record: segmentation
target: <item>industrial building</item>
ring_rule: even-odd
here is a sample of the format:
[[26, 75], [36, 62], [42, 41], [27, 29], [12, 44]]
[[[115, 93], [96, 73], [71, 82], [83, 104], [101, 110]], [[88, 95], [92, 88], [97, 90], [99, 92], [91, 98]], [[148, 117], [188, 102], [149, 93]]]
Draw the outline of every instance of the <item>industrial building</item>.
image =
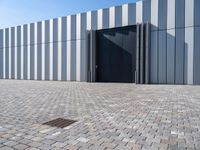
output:
[[94, 11], [61, 17], [8, 28], [0, 30], [0, 79], [36, 80], [80, 81], [87, 82], [122, 82], [144, 84], [200, 84], [200, 0], [145, 0], [137, 2], [109, 8], [105, 8]]

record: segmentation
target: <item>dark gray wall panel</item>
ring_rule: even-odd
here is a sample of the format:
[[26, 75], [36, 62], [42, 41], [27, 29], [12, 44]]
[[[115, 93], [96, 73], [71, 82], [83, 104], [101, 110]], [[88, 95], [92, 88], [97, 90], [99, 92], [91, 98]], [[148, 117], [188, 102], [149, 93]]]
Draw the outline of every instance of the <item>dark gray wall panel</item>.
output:
[[14, 79], [15, 79], [15, 48], [17, 47], [11, 47], [11, 78]]
[[146, 0], [144, 1], [143, 2], [143, 22], [146, 23], [151, 21], [151, 1], [150, 0]]
[[194, 8], [195, 6], [194, 11], [195, 9], [195, 15], [194, 13], [195, 17], [195, 24], [196, 26], [200, 26], [200, 0], [195, 0]]
[[39, 22], [37, 24], [37, 43], [34, 44], [41, 44], [42, 42], [42, 24], [43, 23]]
[[7, 28], [3, 31], [5, 31], [5, 46], [3, 47], [9, 47], [9, 28]]
[[28, 52], [27, 54], [28, 48], [27, 44], [26, 46], [25, 44], [23, 48], [24, 50], [24, 56], [23, 61], [24, 59], [23, 67], [24, 73], [23, 71], [23, 76], [26, 81], [27, 77], [28, 71], [27, 68], [28, 68], [27, 63], [28, 65], [27, 59], [28, 55], [27, 57]]
[[21, 26], [17, 26], [17, 46], [21, 46]]
[[5, 73], [6, 79], [9, 79], [9, 47], [6, 47], [5, 50]]
[[175, 57], [176, 55], [175, 64], [175, 83], [178, 84], [184, 84], [184, 65], [185, 49], [185, 34], [184, 29], [176, 29], [176, 53]]
[[30, 26], [30, 44], [33, 45], [34, 43], [34, 42], [35, 38], [34, 40], [35, 35], [34, 30], [35, 32], [34, 23], [31, 23]]
[[[86, 13], [81, 13], [81, 24], [80, 28], [81, 26], [81, 32], [80, 30], [81, 34], [80, 32], [81, 36], [80, 38], [83, 39], [87, 38], [86, 37]], [[77, 38], [76, 37], [76, 39], [77, 39]]]
[[135, 25], [136, 23], [136, 4], [129, 4], [128, 7], [128, 25]]
[[36, 46], [32, 45], [30, 47], [30, 79], [33, 80], [34, 80], [34, 47]]
[[23, 25], [23, 42], [24, 44], [22, 45], [27, 45], [28, 41], [26, 40], [28, 40], [28, 36], [27, 32], [28, 26], [27, 25]]
[[40, 80], [42, 79], [42, 44], [38, 44], [37, 47], [37, 51], [38, 49], [37, 54], [37, 79]]
[[71, 41], [71, 80], [74, 81], [76, 80], [76, 41]]
[[53, 19], [53, 42], [58, 42], [58, 19]]
[[175, 78], [175, 35], [174, 37], [175, 33], [175, 31], [173, 28], [172, 30], [168, 30], [167, 35], [167, 83], [170, 84], [174, 84]]
[[200, 37], [200, 27], [195, 27], [195, 37], [194, 41], [195, 39], [194, 56], [194, 84], [198, 84], [199, 86], [200, 82], [200, 39], [199, 41]]
[[103, 12], [102, 25], [103, 30], [105, 28], [109, 28], [109, 9], [103, 9]]
[[45, 43], [48, 43], [50, 40], [50, 22], [51, 21], [47, 20], [45, 22]]
[[62, 17], [62, 22], [61, 20], [62, 24], [61, 26], [62, 30], [61, 28], [62, 32], [61, 34], [62, 38], [61, 36], [61, 41], [63, 41], [63, 42], [67, 40], [67, 17]]
[[92, 11], [91, 14], [91, 29], [95, 29], [93, 30], [97, 29], [97, 11]]
[[13, 26], [11, 29], [11, 47], [14, 47], [15, 45], [15, 28]]
[[21, 46], [18, 46], [17, 49], [17, 79], [21, 79]]
[[0, 30], [0, 49], [4, 48], [3, 47], [3, 30]]
[[3, 49], [0, 49], [0, 79], [4, 78], [3, 77]]
[[54, 43], [53, 44], [53, 80], [58, 80], [58, 43], [56, 42]]
[[45, 44], [45, 80], [49, 80], [49, 76], [50, 72], [49, 68], [50, 62], [50, 44], [48, 43], [49, 44]]
[[67, 69], [67, 42], [63, 42], [61, 43], [62, 45], [62, 55], [61, 53], [62, 58], [61, 61], [62, 59], [61, 69], [62, 67], [61, 80], [65, 80], [63, 81], [67, 80], [67, 73], [66, 75]]
[[123, 26], [122, 25], [122, 6], [119, 6], [115, 7], [115, 27]]
[[167, 80], [167, 57], [166, 59], [167, 54], [166, 43], [166, 39], [167, 35], [166, 30], [164, 31], [159, 31], [159, 36], [158, 40], [159, 38], [158, 42], [159, 40], [158, 53], [159, 57], [158, 62], [158, 82], [162, 84], [165, 84]]
[[167, 27], [167, 0], [159, 0], [158, 3], [158, 25], [160, 30], [166, 29]]
[[176, 7], [176, 12], [175, 10], [176, 14], [176, 28], [178, 28], [182, 27], [182, 29], [185, 25], [185, 0], [176, 0], [176, 5], [175, 3]]
[[72, 15], [71, 18], [71, 40], [75, 40], [76, 38], [76, 15]]
[[151, 32], [151, 54], [150, 59], [151, 57], [150, 62], [150, 83], [158, 83], [158, 31], [153, 31], [155, 32]]

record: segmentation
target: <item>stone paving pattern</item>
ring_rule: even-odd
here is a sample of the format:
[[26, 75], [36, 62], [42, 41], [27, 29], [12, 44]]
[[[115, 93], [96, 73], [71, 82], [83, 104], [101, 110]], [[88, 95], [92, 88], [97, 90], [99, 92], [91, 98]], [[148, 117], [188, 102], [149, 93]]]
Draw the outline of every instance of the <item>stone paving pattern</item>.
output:
[[[200, 150], [200, 86], [147, 85], [98, 83], [63, 82], [49, 81], [34, 81], [0, 80], [0, 150], [24, 149], [29, 150], [49, 149], [56, 150], [62, 149], [77, 150], [135, 150], [164, 150], [168, 149], [173, 150], [189, 150], [195, 149]], [[78, 120], [79, 121], [63, 129], [44, 125], [41, 124], [59, 117]]]

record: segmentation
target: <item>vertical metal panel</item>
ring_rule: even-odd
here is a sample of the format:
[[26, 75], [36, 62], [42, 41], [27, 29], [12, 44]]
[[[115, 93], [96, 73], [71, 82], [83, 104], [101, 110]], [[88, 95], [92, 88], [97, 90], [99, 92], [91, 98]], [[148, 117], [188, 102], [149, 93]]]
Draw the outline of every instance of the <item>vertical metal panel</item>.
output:
[[45, 51], [45, 21], [42, 21], [42, 32], [41, 30], [42, 34], [42, 57], [41, 55], [42, 59], [42, 80], [45, 80], [45, 54], [46, 56]]
[[4, 39], [3, 35], [3, 31], [1, 28], [0, 33], [0, 79], [4, 78], [3, 77], [3, 37]]
[[111, 7], [110, 9], [109, 7], [109, 26], [110, 28], [114, 28], [115, 26], [115, 7]]
[[101, 9], [97, 11], [97, 29], [102, 29], [103, 27], [103, 9]]
[[194, 26], [194, 0], [185, 0], [185, 27], [189, 27]]
[[30, 45], [30, 24], [28, 24], [27, 27], [27, 79], [30, 80], [30, 48], [31, 50]]
[[35, 57], [34, 54], [34, 49], [35, 45], [30, 45], [30, 80], [34, 80], [34, 61]]
[[81, 40], [77, 39], [79, 40], [76, 40], [76, 80], [78, 81], [82, 80], [80, 79], [81, 77]]
[[102, 19], [102, 27], [103, 29], [108, 28], [109, 28], [109, 9], [103, 9], [102, 12], [103, 10], [102, 14], [103, 12]]
[[51, 42], [50, 41], [50, 22], [51, 21], [47, 20], [45, 22], [45, 43]]
[[194, 84], [198, 84], [199, 86], [200, 82], [200, 41], [199, 43], [200, 35], [200, 27], [195, 27], [195, 35], [194, 44], [195, 42], [194, 49]]
[[71, 39], [71, 16], [67, 16], [67, 41], [70, 41]]
[[128, 10], [128, 4], [124, 4], [123, 6], [122, 4], [122, 26], [127, 26], [129, 22], [128, 18], [129, 14], [128, 16], [129, 11], [128, 13], [129, 8]]
[[13, 26], [11, 29], [11, 78], [14, 79], [15, 79], [15, 29]]
[[193, 84], [193, 63], [194, 59], [193, 61], [194, 53], [194, 27], [188, 27], [190, 28], [185, 28], [185, 48], [187, 60], [187, 84]]
[[152, 25], [151, 30], [154, 31], [158, 30], [158, 0], [151, 0], [151, 23]]
[[151, 0], [144, 0], [143, 3], [143, 8], [142, 9], [143, 13], [142, 11], [143, 17], [143, 23], [148, 23], [146, 22], [150, 23], [151, 19]]
[[45, 43], [45, 80], [49, 80], [50, 78], [50, 66], [49, 68], [50, 64], [50, 43]]
[[194, 11], [195, 22], [195, 26], [200, 26], [200, 16], [199, 18], [200, 10], [200, 1], [199, 0], [195, 0], [194, 5], [195, 8], [194, 9], [195, 13]]
[[184, 50], [185, 45], [184, 40], [185, 42], [185, 34], [184, 29], [176, 29], [176, 52], [175, 67], [175, 83], [178, 84], [184, 84], [184, 58], [185, 48]]
[[[81, 19], [80, 17], [81, 20], [80, 33], [80, 39], [84, 39], [86, 38], [86, 28], [87, 22], [86, 17], [86, 13], [81, 13], [81, 17], [80, 15]], [[79, 39], [79, 38], [77, 38], [75, 39]]]
[[61, 57], [62, 55], [61, 61], [62, 59], [62, 75], [61, 80], [65, 81], [66, 79], [67, 81], [67, 42], [62, 42], [62, 53]]
[[17, 79], [21, 79], [21, 26], [17, 26]]
[[76, 15], [71, 15], [71, 40], [75, 40], [76, 38]]
[[159, 0], [158, 7], [158, 25], [160, 30], [167, 29], [167, 0]]
[[81, 72], [80, 81], [87, 81], [87, 73], [88, 67], [87, 69], [88, 60], [88, 56], [87, 58], [88, 54], [86, 48], [86, 41], [84, 40], [79, 41], [82, 43], [80, 43], [81, 45], [81, 62], [80, 60], [81, 65], [79, 66], [81, 66], [80, 71]]
[[167, 46], [166, 42], [167, 36], [166, 30], [164, 31], [159, 31], [159, 38], [158, 36], [159, 41], [158, 52], [159, 50], [158, 55], [159, 55], [158, 58], [159, 58], [158, 61], [158, 82], [161, 84], [166, 84], [167, 80], [167, 76], [166, 78], [167, 72], [167, 56], [166, 58], [167, 54]]
[[167, 29], [174, 29], [175, 27], [175, 0], [168, 0], [167, 3], [168, 1], [167, 6]]
[[185, 24], [185, 0], [176, 0], [175, 4], [176, 10], [176, 18], [175, 16], [176, 20], [176, 28], [184, 28]]
[[151, 60], [150, 65], [150, 82], [154, 84], [157, 83], [158, 83], [158, 31], [154, 31], [152, 32], [151, 33], [151, 53], [150, 62]]
[[89, 11], [91, 12], [87, 12], [87, 30], [96, 29], [97, 29], [97, 11]]
[[71, 43], [71, 81], [76, 81], [76, 41], [70, 41]]
[[71, 58], [72, 60], [71, 53], [71, 41], [67, 41], [67, 80], [70, 81], [71, 79]]
[[143, 5], [143, 1], [139, 1], [137, 2], [136, 3], [136, 23], [142, 23], [143, 19], [143, 9], [142, 11]]
[[172, 30], [167, 30], [167, 83], [170, 84], [174, 84], [175, 80], [175, 29], [170, 29]]
[[134, 3], [132, 4], [128, 4], [128, 25], [135, 25], [136, 23], [136, 4]]
[[58, 19], [53, 19], [53, 80], [58, 80]]
[[33, 45], [34, 43], [35, 37], [34, 36], [35, 34], [34, 23], [31, 23], [30, 26], [30, 45]]
[[28, 41], [27, 27], [27, 25], [24, 25], [23, 28], [23, 39], [24, 47], [23, 48], [24, 52], [23, 57], [24, 55], [23, 61], [24, 59], [23, 66], [23, 77], [26, 81], [27, 79], [27, 67], [28, 69], [27, 64], [28, 64], [27, 61], [27, 55], [28, 53], [27, 52], [28, 48], [27, 43], [28, 45], [27, 39]]
[[61, 45], [62, 41], [62, 18], [58, 18], [58, 59], [57, 57], [58, 63], [58, 73], [57, 77], [58, 75], [58, 80], [61, 80], [62, 69], [61, 71], [62, 67], [62, 56], [61, 58], [62, 52], [62, 46], [61, 48], [62, 44]]
[[115, 27], [119, 27], [122, 26], [122, 6], [116, 6], [115, 9], [115, 15], [114, 13], [115, 17]]
[[8, 79], [9, 79], [9, 28], [6, 28], [5, 31], [5, 78]]
[[150, 64], [150, 60], [149, 62], [150, 58], [150, 55], [149, 57], [150, 53], [150, 23], [149, 23], [145, 25], [145, 84], [149, 84], [149, 72], [150, 70], [149, 71]]
[[42, 22], [38, 22], [37, 25], [37, 78], [38, 80], [42, 80]]
[[62, 29], [61, 35], [62, 33], [61, 51], [61, 69], [62, 71], [61, 76], [61, 80], [67, 80], [67, 41], [66, 43], [67, 39], [67, 17], [62, 17], [62, 27], [61, 31]]
[[5, 43], [6, 39], [5, 38], [6, 34], [5, 33], [5, 28], [3, 31], [3, 79], [7, 78], [6, 77], [6, 50], [5, 46], [6, 44]]
[[62, 30], [61, 35], [61, 40], [62, 42], [66, 42], [67, 38], [67, 17], [62, 17], [61, 20], [61, 32]]
[[27, 39], [28, 41], [27, 27], [27, 25], [23, 25], [23, 46], [24, 44], [23, 49], [23, 79], [27, 80], [27, 49], [28, 51], [27, 47], [28, 49], [27, 43], [28, 45]]
[[4, 78], [3, 77], [3, 48], [0, 48], [0, 79]]
[[23, 77], [24, 73], [24, 66], [23, 68], [24, 60], [24, 29], [22, 24], [21, 29], [21, 47], [20, 45], [21, 51], [21, 61], [20, 59], [21, 63], [21, 67], [20, 65], [21, 73], [21, 74], [20, 77], [21, 75], [20, 79], [24, 79], [24, 75]]
[[140, 30], [140, 62], [139, 60], [140, 64], [140, 84], [143, 84], [144, 82], [144, 26], [142, 23]]
[[4, 48], [3, 47], [3, 29], [0, 29], [0, 49]]
[[34, 24], [34, 80], [37, 80], [38, 70], [37, 71], [38, 63], [38, 37], [37, 39], [38, 35], [37, 36], [38, 32], [38, 25], [36, 21]]
[[11, 79], [11, 48], [12, 50], [11, 45], [11, 28], [9, 28], [9, 79]]
[[50, 26], [49, 36], [50, 36], [49, 51], [49, 80], [53, 80], [53, 69], [54, 65], [53, 60], [53, 55], [54, 49], [53, 44], [54, 46], [53, 41], [53, 19], [51, 19], [49, 24]]

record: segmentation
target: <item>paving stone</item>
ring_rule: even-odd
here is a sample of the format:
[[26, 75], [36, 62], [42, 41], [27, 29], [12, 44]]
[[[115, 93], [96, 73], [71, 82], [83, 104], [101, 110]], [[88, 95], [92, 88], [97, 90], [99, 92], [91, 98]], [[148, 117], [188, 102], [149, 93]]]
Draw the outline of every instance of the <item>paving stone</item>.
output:
[[[153, 149], [165, 150], [170, 149], [200, 149], [199, 143], [200, 139], [200, 126], [199, 122], [200, 118], [200, 86], [158, 85], [142, 85], [115, 83], [94, 83], [70, 82], [40, 81], [6, 80], [0, 80], [1, 91], [0, 96], [0, 149], [13, 149], [17, 147], [22, 149], [26, 147], [28, 149], [68, 149], [72, 150], [83, 149], [96, 149], [134, 149], [132, 150]], [[57, 118], [63, 118], [77, 120], [77, 122], [63, 129], [42, 125], [43, 123]]]

